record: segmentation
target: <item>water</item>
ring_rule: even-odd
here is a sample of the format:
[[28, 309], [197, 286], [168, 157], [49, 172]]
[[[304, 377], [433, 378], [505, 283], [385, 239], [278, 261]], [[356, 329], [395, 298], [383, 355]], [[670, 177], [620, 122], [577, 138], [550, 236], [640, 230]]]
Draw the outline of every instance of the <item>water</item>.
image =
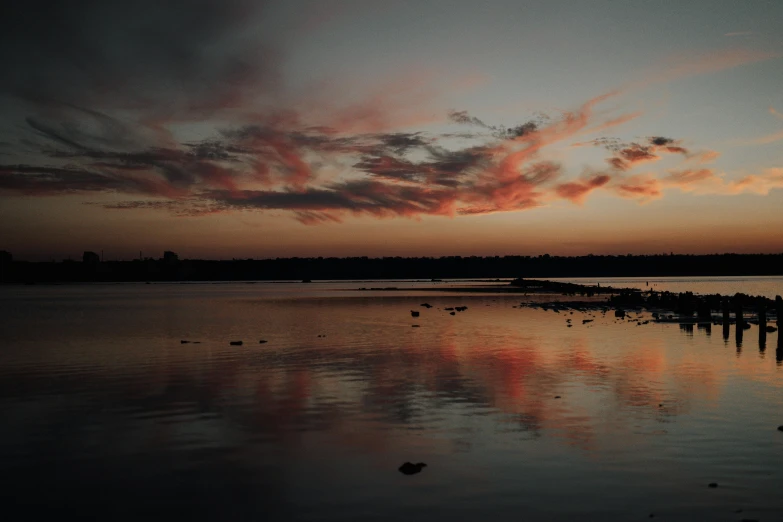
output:
[[[769, 335], [764, 352], [759, 349], [755, 327], [745, 332], [743, 346], [723, 339], [720, 328], [685, 330], [674, 324], [638, 324], [591, 312], [570, 314], [516, 307], [519, 297], [499, 295], [420, 294], [415, 287], [432, 283], [394, 283], [413, 289], [399, 292], [355, 292], [346, 287], [390, 286], [385, 283], [110, 285], [0, 288], [2, 346], [0, 353], [0, 497], [15, 520], [50, 518], [65, 513], [108, 520], [191, 518], [197, 520], [634, 520], [640, 519], [693, 520], [783, 519], [783, 431], [783, 367], [776, 357], [777, 332]], [[396, 470], [405, 461], [428, 463], [420, 474], [405, 477]], [[469, 309], [452, 316], [442, 308], [461, 305]]]

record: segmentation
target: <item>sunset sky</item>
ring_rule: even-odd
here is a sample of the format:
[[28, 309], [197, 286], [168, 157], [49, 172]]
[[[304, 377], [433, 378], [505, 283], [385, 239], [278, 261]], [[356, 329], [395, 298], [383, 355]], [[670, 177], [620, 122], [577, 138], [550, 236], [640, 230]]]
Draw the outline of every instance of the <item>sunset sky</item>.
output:
[[155, 1], [78, 0], [66, 2], [19, 1], [4, 7], [0, 49], [0, 247], [20, 259], [38, 260], [80, 257], [83, 250], [104, 250], [107, 259], [127, 259], [175, 250], [181, 257], [226, 259], [235, 257], [639, 253], [783, 252], [783, 1], [700, 0], [673, 3], [628, 0], [562, 1]]

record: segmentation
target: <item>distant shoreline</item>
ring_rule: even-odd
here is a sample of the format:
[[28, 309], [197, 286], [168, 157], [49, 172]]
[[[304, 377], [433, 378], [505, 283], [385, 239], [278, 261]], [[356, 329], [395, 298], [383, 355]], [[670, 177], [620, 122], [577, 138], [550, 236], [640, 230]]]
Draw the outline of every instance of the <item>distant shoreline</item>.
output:
[[646, 255], [632, 256], [587, 256], [565, 257], [544, 255], [539, 256], [467, 257], [456, 256], [435, 258], [385, 257], [317, 258], [239, 259], [224, 261], [181, 259], [172, 251], [160, 259], [147, 258], [130, 261], [102, 261], [100, 255], [86, 251], [83, 261], [43, 262], [14, 261], [10, 253], [4, 252], [0, 262], [0, 283], [105, 282], [173, 282], [349, 280], [353, 281], [406, 280], [433, 281], [451, 279], [511, 279], [517, 277], [544, 279], [562, 278], [691, 277], [730, 276], [742, 277], [783, 275], [783, 254]]

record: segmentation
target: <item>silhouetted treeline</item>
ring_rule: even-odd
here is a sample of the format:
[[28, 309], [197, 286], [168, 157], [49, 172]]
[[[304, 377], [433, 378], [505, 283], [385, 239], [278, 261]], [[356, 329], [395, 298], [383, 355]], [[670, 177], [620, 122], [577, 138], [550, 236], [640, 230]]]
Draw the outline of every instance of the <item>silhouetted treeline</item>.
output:
[[13, 261], [8, 255], [0, 263], [0, 277], [6, 283], [114, 281], [120, 282], [169, 281], [310, 280], [337, 279], [408, 279], [487, 278], [618, 277], [767, 275], [783, 275], [783, 254], [663, 255], [604, 256], [593, 255], [574, 257], [536, 256], [408, 258], [400, 257], [369, 258], [365, 257], [339, 258], [287, 258], [252, 260], [211, 261], [207, 260], [180, 260], [170, 251], [164, 259], [100, 262], [95, 256], [86, 255], [83, 262], [31, 262]]

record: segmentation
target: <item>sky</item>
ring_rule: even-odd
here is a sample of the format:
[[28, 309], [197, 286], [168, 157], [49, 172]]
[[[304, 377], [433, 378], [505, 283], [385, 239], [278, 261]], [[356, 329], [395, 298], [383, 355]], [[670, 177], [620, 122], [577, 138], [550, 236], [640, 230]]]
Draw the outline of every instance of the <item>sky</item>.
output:
[[59, 3], [30, 0], [5, 6], [0, 45], [0, 247], [22, 260], [79, 258], [84, 250], [104, 250], [106, 259], [130, 259], [175, 250], [181, 257], [218, 259], [311, 256], [565, 255], [646, 253], [783, 252], [783, 6], [783, 2], [699, 0], [671, 4], [632, 0], [556, 1], [309, 1], [189, 0], [157, 1], [77, 0]]

